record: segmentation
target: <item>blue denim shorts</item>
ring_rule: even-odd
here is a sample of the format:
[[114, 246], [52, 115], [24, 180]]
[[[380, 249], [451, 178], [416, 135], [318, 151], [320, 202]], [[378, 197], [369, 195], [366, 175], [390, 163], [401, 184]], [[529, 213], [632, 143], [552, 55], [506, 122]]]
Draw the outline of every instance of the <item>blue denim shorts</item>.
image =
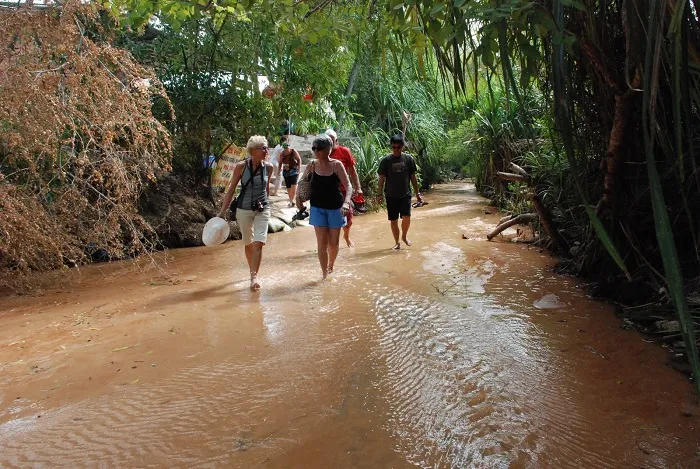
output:
[[325, 209], [311, 206], [310, 213], [309, 223], [313, 226], [333, 228], [335, 229], [340, 228], [346, 225], [346, 217], [341, 213], [341, 209]]

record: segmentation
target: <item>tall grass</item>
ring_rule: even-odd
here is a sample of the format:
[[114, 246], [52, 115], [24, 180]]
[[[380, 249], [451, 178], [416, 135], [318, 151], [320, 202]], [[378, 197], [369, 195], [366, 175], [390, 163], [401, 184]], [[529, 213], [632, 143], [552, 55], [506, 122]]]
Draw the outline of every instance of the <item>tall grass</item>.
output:
[[[445, 163], [444, 145], [447, 139], [445, 109], [437, 95], [437, 86], [436, 81], [413, 76], [414, 71], [410, 64], [410, 59], [406, 58], [405, 70], [384, 70], [375, 64], [367, 64], [361, 71], [357, 86], [357, 97], [351, 108], [354, 121], [343, 125], [347, 128], [352, 128], [361, 140], [366, 140], [367, 134], [373, 134], [369, 139], [373, 141], [375, 148], [388, 148], [390, 135], [403, 132], [407, 142], [407, 151], [414, 155], [420, 169], [422, 186], [426, 188], [449, 177], [450, 172]], [[383, 140], [377, 143], [378, 136]]]
[[370, 198], [377, 196], [379, 162], [386, 153], [386, 148], [388, 145], [389, 137], [385, 132], [380, 129], [371, 129], [365, 126], [364, 128], [360, 129], [358, 138], [353, 139], [348, 142], [356, 162], [356, 169], [363, 192]]
[[[665, 4], [659, 5], [658, 0], [651, 0], [649, 7], [646, 54], [644, 66], [644, 84], [642, 118], [642, 125], [645, 151], [656, 234], [662, 260], [670, 297], [676, 309], [695, 381], [696, 388], [700, 393], [700, 360], [694, 326], [684, 289], [684, 282], [677, 250], [675, 245], [673, 228], [670, 220], [660, 177], [657, 168], [657, 132], [658, 124], [656, 107], [659, 88], [660, 69], [658, 64], [662, 61], [664, 51], [660, 46], [663, 39]], [[676, 143], [681, 146], [678, 150], [682, 157], [682, 130], [678, 129], [680, 122], [676, 122]], [[681, 115], [680, 105], [676, 107], [674, 114], [675, 119], [680, 119]], [[679, 92], [678, 82], [674, 91]], [[677, 58], [674, 63], [678, 63]]]

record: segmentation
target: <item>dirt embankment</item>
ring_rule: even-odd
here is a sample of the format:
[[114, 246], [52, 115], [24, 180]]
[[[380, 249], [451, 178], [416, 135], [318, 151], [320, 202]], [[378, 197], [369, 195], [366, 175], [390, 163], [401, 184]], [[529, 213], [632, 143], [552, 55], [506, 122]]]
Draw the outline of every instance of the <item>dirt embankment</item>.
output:
[[[180, 176], [171, 174], [162, 174], [156, 182], [151, 184], [139, 200], [140, 213], [155, 231], [159, 246], [166, 248], [193, 247], [202, 245], [201, 236], [202, 228], [206, 221], [217, 215], [221, 202], [219, 197], [211, 198], [207, 196], [208, 188], [204, 186], [195, 189], [191, 183], [184, 181]], [[231, 230], [230, 239], [240, 239], [241, 235], [236, 223], [231, 221]]]
[[[223, 195], [218, 193], [211, 194], [205, 185], [197, 186], [190, 181], [186, 181], [180, 176], [172, 174], [159, 175], [157, 182], [151, 184], [139, 200], [139, 212], [155, 232], [156, 248], [169, 248], [194, 247], [202, 245], [201, 235], [204, 224], [211, 218], [217, 216], [221, 206]], [[289, 230], [295, 226], [308, 224], [307, 220], [295, 220], [296, 208], [287, 206], [289, 202], [286, 190], [280, 188], [279, 195], [269, 196], [271, 215], [268, 225], [268, 232], [272, 233]], [[229, 221], [230, 229], [229, 240], [239, 240], [242, 236], [236, 221]]]

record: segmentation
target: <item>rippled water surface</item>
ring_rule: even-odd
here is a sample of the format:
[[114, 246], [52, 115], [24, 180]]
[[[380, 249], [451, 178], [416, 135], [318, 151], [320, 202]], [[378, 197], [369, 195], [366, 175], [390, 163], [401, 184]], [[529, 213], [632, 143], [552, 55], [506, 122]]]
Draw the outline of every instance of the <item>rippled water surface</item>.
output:
[[609, 306], [587, 299], [577, 280], [552, 274], [553, 259], [533, 248], [501, 239], [485, 242], [485, 234], [499, 218], [483, 212], [484, 202], [469, 185], [451, 184], [430, 192], [430, 204], [414, 211], [411, 247], [394, 252], [385, 212], [355, 218], [355, 249], [342, 248], [332, 280], [320, 283], [313, 231], [307, 227], [270, 237], [262, 266], [263, 292], [254, 295], [246, 290], [246, 268], [240, 243], [174, 252], [163, 270], [123, 263], [85, 269], [67, 286], [34, 298], [4, 299], [0, 305], [0, 467], [254, 467], [299, 468], [700, 467], [698, 416], [684, 416], [694, 396], [684, 377], [665, 366], [666, 352], [623, 327]]

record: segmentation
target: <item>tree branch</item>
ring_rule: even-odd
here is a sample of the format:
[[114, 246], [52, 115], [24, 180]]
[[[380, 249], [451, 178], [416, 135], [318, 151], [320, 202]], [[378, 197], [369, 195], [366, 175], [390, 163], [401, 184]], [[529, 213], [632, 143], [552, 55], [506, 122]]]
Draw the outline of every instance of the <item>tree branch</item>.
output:
[[333, 0], [324, 0], [304, 15], [304, 19], [308, 18], [313, 14], [319, 11], [324, 8], [328, 5], [332, 3]]
[[524, 176], [520, 174], [509, 173], [503, 172], [497, 172], [496, 174], [499, 179], [508, 181], [529, 182], [530, 179], [529, 176]]
[[499, 234], [503, 231], [512, 226], [519, 224], [527, 224], [538, 220], [538, 215], [534, 213], [528, 213], [519, 215], [505, 222], [498, 225], [492, 232], [487, 235], [487, 238], [489, 241]]

